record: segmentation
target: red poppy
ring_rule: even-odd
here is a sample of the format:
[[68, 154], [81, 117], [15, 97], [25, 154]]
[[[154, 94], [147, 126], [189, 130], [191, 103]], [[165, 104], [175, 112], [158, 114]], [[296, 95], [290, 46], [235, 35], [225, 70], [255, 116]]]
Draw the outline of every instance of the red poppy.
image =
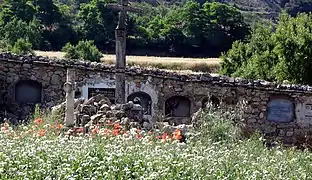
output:
[[62, 129], [63, 125], [59, 123], [58, 125], [57, 123], [56, 129]]
[[44, 136], [47, 131], [48, 130], [42, 129], [39, 131], [39, 136]]
[[162, 136], [162, 140], [164, 141], [168, 139], [168, 134], [167, 133], [163, 133]]
[[99, 133], [99, 129], [98, 128], [94, 128], [93, 130], [92, 128], [92, 133], [97, 134]]
[[117, 136], [119, 135], [119, 133], [118, 129], [114, 129], [113, 132], [114, 135]]
[[114, 124], [114, 129], [120, 129], [120, 125], [117, 123], [118, 124]]
[[142, 137], [141, 133], [140, 135], [139, 133], [137, 136], [138, 139], [141, 139]]
[[34, 122], [35, 124], [39, 124], [43, 123], [43, 120], [41, 118], [37, 118]]

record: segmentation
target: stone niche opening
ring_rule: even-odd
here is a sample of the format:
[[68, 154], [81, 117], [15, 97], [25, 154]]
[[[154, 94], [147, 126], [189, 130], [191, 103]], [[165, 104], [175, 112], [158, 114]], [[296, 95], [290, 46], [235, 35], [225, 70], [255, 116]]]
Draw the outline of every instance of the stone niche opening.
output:
[[33, 80], [19, 80], [15, 85], [15, 102], [20, 103], [33, 104], [42, 102], [42, 87], [41, 83], [38, 82]]
[[142, 106], [144, 115], [151, 115], [152, 113], [152, 100], [150, 95], [144, 92], [140, 92], [142, 91], [138, 92], [135, 92], [131, 94], [127, 97], [127, 101], [130, 102], [128, 101], [133, 101], [135, 105], [136, 104], [140, 104]]
[[219, 98], [213, 95], [211, 97], [207, 97], [202, 100], [202, 109], [206, 108], [207, 104], [210, 102], [211, 102], [213, 106], [217, 106], [220, 105], [220, 101]]
[[190, 117], [190, 112], [191, 102], [187, 97], [181, 96], [175, 96], [168, 98], [165, 103], [165, 116], [168, 117]]
[[292, 100], [287, 96], [277, 96], [272, 98], [271, 98], [267, 106], [267, 120], [270, 122], [285, 123], [294, 121], [295, 115], [295, 106]]

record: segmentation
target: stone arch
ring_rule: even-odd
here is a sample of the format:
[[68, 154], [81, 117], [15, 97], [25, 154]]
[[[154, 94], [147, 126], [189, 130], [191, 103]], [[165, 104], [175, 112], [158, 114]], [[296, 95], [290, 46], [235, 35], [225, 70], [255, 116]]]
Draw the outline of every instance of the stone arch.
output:
[[217, 106], [220, 105], [220, 101], [219, 98], [213, 95], [212, 96], [204, 98], [202, 101], [202, 108], [204, 109], [207, 105], [209, 101], [211, 102], [213, 106]]
[[14, 89], [14, 97], [16, 102], [19, 103], [30, 103], [32, 104], [37, 103], [41, 103], [42, 99], [42, 84], [37, 81], [33, 80], [20, 80], [15, 84]]
[[165, 101], [165, 116], [174, 117], [189, 117], [190, 115], [191, 106], [191, 102], [188, 97], [182, 96], [173, 96], [169, 98]]
[[139, 92], [135, 92], [131, 94], [127, 97], [127, 102], [132, 101], [136, 104], [140, 104], [142, 106], [144, 115], [151, 115], [152, 113], [152, 99], [150, 95], [144, 92], [140, 91]]

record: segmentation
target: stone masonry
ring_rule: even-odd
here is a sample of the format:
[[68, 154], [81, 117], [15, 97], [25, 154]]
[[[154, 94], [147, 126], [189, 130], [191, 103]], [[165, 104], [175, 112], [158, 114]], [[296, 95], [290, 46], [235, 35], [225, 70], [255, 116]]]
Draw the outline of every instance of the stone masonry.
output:
[[[169, 119], [176, 124], [190, 123], [191, 115], [203, 106], [209, 99], [217, 104], [221, 102], [229, 105], [234, 105], [242, 101], [246, 101], [246, 109], [243, 115], [249, 129], [264, 131], [267, 135], [280, 137], [287, 142], [295, 142], [298, 138], [312, 132], [312, 87], [303, 85], [281, 84], [258, 80], [253, 81], [239, 78], [221, 77], [215, 77], [208, 74], [184, 74], [152, 68], [128, 67], [126, 71], [126, 101], [138, 102], [143, 108], [145, 117], [153, 121], [165, 117]], [[103, 93], [114, 102], [115, 74], [115, 66], [98, 63], [92, 63], [87, 61], [56, 59], [50, 59], [46, 57], [34, 56], [20, 56], [2, 53], [0, 57], [0, 117], [9, 117], [16, 121], [25, 118], [34, 107], [34, 104], [38, 104], [42, 107], [51, 107], [64, 101], [65, 95], [63, 85], [66, 81], [66, 68], [73, 68], [76, 75], [76, 98], [90, 98], [93, 93]]]

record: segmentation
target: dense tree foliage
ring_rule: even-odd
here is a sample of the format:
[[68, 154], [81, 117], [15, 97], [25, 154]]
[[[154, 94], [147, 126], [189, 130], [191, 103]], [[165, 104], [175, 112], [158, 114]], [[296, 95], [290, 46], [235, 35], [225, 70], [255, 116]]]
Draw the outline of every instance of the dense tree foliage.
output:
[[288, 11], [290, 15], [295, 16], [299, 13], [307, 13], [312, 11], [312, 0], [285, 0], [285, 7], [286, 11]]
[[62, 51], [66, 53], [65, 56], [65, 58], [76, 59], [82, 59], [91, 61], [95, 62], [99, 62], [102, 56], [102, 55], [95, 45], [94, 46], [94, 41], [79, 41], [79, 43], [75, 46], [74, 46], [69, 43], [66, 44], [62, 49]]
[[[127, 23], [127, 32], [128, 36], [127, 47], [128, 53], [156, 54], [186, 56], [219, 56], [221, 52], [228, 50], [234, 40], [242, 40], [249, 32], [249, 27], [244, 21], [243, 17], [239, 11], [233, 7], [221, 3], [208, 1], [199, 3], [194, 1], [187, 1], [180, 3], [174, 3], [170, 5], [162, 3], [153, 6], [146, 3], [137, 3], [134, 5], [144, 9], [144, 13], [139, 15], [128, 12]], [[70, 0], [21, 0], [17, 1], [9, 0], [3, 0], [1, 5], [0, 20], [1, 27], [0, 30], [2, 42], [8, 42], [13, 47], [18, 38], [22, 38], [31, 43], [33, 48], [40, 50], [61, 50], [66, 43], [76, 44], [81, 40], [92, 40], [99, 49], [104, 52], [114, 52], [115, 48], [115, 38], [114, 29], [116, 28], [118, 17], [118, 11], [106, 7], [107, 3], [115, 2], [111, 0], [82, 0], [78, 1]]]
[[312, 14], [298, 14], [296, 18], [286, 14], [281, 14], [278, 25], [275, 28], [259, 25], [253, 28], [252, 35], [249, 41], [245, 43], [237, 41], [233, 44], [232, 49], [222, 56], [221, 73], [234, 76], [240, 76], [253, 79], [265, 79], [273, 81], [280, 81], [287, 80], [295, 83], [312, 84], [312, 46]]
[[[145, 10], [143, 14], [128, 13], [127, 20], [127, 54], [155, 55], [176, 56], [204, 56], [217, 57], [231, 48], [233, 42], [239, 40], [244, 42], [246, 36], [250, 34], [250, 28], [240, 11], [236, 8], [222, 3], [231, 1], [223, 0], [209, 0], [205, 1], [193, 0], [171, 0], [173, 1], [152, 2], [148, 3], [137, 1], [133, 5]], [[74, 45], [83, 40], [91, 40], [103, 52], [108, 52], [113, 53], [115, 50], [115, 38], [114, 31], [117, 24], [118, 16], [118, 11], [106, 7], [106, 4], [115, 2], [118, 0], [2, 0], [0, 16], [0, 38], [2, 49], [11, 49], [20, 38], [31, 44], [32, 49], [60, 51], [67, 42]], [[311, 0], [283, 0], [274, 4], [287, 8], [286, 9], [293, 17], [299, 12], [309, 12], [311, 8]], [[238, 46], [239, 42], [233, 45]]]

